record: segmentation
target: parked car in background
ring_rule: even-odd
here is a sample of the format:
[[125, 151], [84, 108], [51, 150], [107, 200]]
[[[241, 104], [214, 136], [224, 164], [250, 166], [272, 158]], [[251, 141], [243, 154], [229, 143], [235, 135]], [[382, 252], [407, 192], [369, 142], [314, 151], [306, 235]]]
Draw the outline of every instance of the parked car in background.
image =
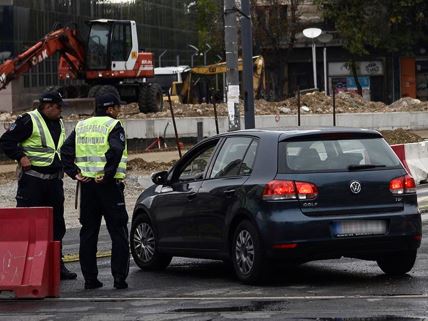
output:
[[137, 265], [144, 270], [159, 270], [167, 267], [173, 256], [218, 259], [232, 262], [237, 278], [246, 283], [256, 283], [263, 279], [269, 266], [275, 262], [302, 263], [313, 260], [339, 258], [343, 256], [376, 261], [383, 272], [393, 275], [404, 274], [412, 270], [421, 241], [421, 218], [418, 208], [415, 183], [379, 132], [372, 130], [348, 128], [321, 128], [286, 130], [248, 130], [225, 133], [202, 141], [189, 150], [170, 170], [153, 174], [152, 179], [155, 184], [143, 192], [137, 200], [132, 220], [131, 237], [131, 251]]

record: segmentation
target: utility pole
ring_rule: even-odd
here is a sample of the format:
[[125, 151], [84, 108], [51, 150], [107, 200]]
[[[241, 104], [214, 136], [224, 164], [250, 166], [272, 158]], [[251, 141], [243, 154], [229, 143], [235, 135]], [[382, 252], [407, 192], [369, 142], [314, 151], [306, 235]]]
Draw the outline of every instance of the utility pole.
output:
[[239, 96], [239, 81], [238, 58], [238, 45], [237, 22], [237, 10], [235, 0], [224, 0], [225, 42], [227, 72], [226, 76], [227, 90], [227, 103], [229, 119], [229, 131], [240, 130]]
[[252, 46], [252, 29], [250, 7], [250, 0], [241, 0], [241, 10], [242, 42], [243, 64], [243, 77], [244, 99], [245, 129], [255, 128], [254, 96], [253, 95], [253, 66], [252, 57], [253, 53]]

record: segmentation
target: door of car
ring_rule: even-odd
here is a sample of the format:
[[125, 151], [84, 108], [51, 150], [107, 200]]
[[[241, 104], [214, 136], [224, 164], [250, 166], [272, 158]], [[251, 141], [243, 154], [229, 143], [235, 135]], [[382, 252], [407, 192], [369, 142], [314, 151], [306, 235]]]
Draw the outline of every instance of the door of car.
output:
[[225, 230], [225, 218], [227, 213], [235, 207], [239, 207], [245, 196], [241, 193], [240, 188], [244, 184], [251, 174], [257, 147], [257, 140], [252, 137], [246, 136], [235, 136], [225, 139], [208, 174], [206, 179], [203, 181], [198, 193], [197, 199], [194, 204], [198, 206], [194, 213], [194, 223], [199, 235], [200, 242], [198, 244], [200, 248], [207, 250], [221, 250], [224, 244]]
[[159, 242], [161, 247], [165, 248], [186, 249], [195, 248], [198, 241], [198, 236], [195, 229], [193, 219], [189, 213], [189, 209], [193, 204], [214, 150], [219, 139], [213, 139], [199, 146], [185, 155], [177, 164], [170, 175], [168, 185], [164, 186], [159, 186], [160, 195], [156, 196], [156, 203], [151, 207], [155, 209], [155, 215], [158, 225]]

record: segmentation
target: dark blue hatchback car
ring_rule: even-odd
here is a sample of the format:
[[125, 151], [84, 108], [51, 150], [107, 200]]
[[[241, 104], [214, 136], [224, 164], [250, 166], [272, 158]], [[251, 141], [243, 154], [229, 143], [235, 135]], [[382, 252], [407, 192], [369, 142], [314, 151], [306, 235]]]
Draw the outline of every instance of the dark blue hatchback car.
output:
[[408, 174], [393, 151], [377, 131], [347, 128], [322, 128], [286, 130], [247, 130], [227, 133], [206, 139], [193, 147], [168, 171], [156, 173], [151, 177], [155, 184], [144, 191], [136, 202], [131, 229], [131, 251], [136, 264], [144, 270], [166, 269], [173, 256], [219, 259], [232, 262], [237, 276], [242, 282], [253, 283], [261, 280], [270, 264], [276, 262], [301, 263], [313, 260], [338, 258], [345, 256], [376, 261], [383, 272], [395, 275], [405, 274], [412, 269], [421, 240], [421, 218], [417, 203], [415, 181]]

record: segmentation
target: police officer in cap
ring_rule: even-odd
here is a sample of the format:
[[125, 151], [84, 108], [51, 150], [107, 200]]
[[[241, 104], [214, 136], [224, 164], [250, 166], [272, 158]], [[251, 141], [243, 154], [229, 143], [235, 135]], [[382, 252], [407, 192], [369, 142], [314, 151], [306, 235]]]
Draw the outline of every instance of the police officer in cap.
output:
[[[46, 92], [39, 99], [38, 108], [20, 116], [0, 138], [0, 145], [6, 155], [18, 162], [18, 170], [17, 207], [33, 207], [44, 206], [53, 207], [54, 240], [62, 241], [66, 230], [64, 218], [64, 209], [63, 168], [60, 156], [60, 149], [66, 137], [64, 126], [61, 116], [63, 101], [61, 95], [57, 92]], [[77, 274], [68, 270], [61, 259], [61, 279], [76, 279]]]
[[101, 288], [104, 284], [97, 279], [98, 273], [96, 257], [98, 236], [103, 215], [112, 241], [111, 271], [114, 278], [114, 288], [119, 289], [124, 289], [128, 287], [126, 280], [129, 270], [129, 247], [127, 223], [128, 219], [124, 198], [124, 186], [123, 181], [125, 177], [127, 157], [127, 149], [124, 129], [117, 117], [120, 111], [120, 98], [113, 94], [104, 94], [96, 98], [96, 107], [95, 116], [78, 122], [75, 129], [67, 139], [61, 150], [65, 172], [72, 178], [77, 180], [81, 183], [80, 212], [80, 222], [82, 226], [80, 233], [80, 263], [85, 282], [85, 289]]

